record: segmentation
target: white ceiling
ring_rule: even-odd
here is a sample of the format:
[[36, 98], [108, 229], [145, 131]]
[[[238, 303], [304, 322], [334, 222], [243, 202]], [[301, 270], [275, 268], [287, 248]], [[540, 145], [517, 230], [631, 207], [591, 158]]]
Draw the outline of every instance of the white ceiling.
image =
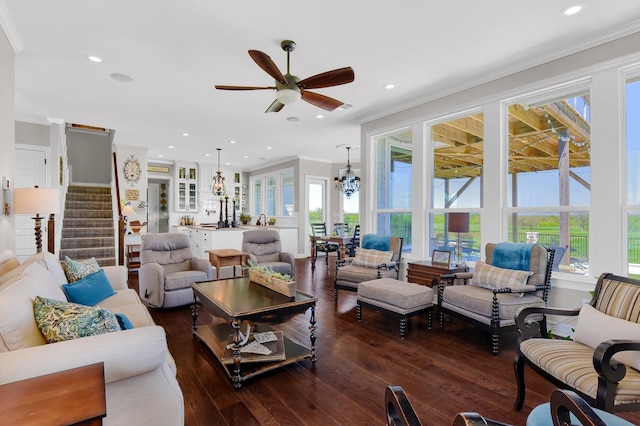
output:
[[[230, 1], [196, 0], [0, 0], [0, 22], [19, 51], [16, 55], [16, 120], [47, 124], [47, 116], [68, 122], [116, 129], [115, 144], [149, 147], [148, 158], [216, 162], [216, 147], [222, 148], [222, 162], [248, 171], [293, 156], [345, 163], [347, 153], [337, 145], [360, 145], [359, 123], [476, 82], [492, 79], [640, 30], [640, 0], [584, 0], [584, 12], [568, 18], [560, 12], [573, 0], [538, 0], [534, 2], [507, 0], [333, 0], [313, 1], [252, 0]], [[302, 78], [349, 65], [355, 70], [355, 83], [315, 91], [353, 105], [348, 110], [328, 112], [301, 101], [276, 113], [263, 113], [275, 98], [275, 91], [215, 91], [214, 84], [272, 86], [274, 81], [253, 62], [246, 51], [256, 49], [268, 54], [285, 74], [286, 55], [279, 46], [282, 39], [293, 39], [298, 46], [291, 56], [291, 73]], [[114, 72], [130, 76], [134, 82], [122, 83], [110, 77]], [[87, 55], [101, 56], [103, 63], [89, 62]], [[387, 82], [397, 85], [392, 91], [382, 88]], [[359, 150], [350, 155], [353, 162], [359, 161]], [[299, 117], [299, 122], [288, 121], [287, 117]]]

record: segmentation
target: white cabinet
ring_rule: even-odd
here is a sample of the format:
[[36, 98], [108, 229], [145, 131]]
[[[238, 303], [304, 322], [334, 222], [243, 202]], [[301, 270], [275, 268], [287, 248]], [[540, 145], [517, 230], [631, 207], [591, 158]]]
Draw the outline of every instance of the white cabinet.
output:
[[176, 163], [176, 177], [176, 197], [175, 210], [179, 212], [198, 212], [198, 179], [199, 173], [197, 163]]
[[[190, 228], [189, 233], [195, 257], [208, 259], [208, 250], [219, 249], [234, 249], [241, 250], [243, 237], [243, 232], [249, 229], [258, 229], [256, 228], [237, 228], [213, 229], [205, 229], [196, 227]], [[279, 232], [283, 248], [283, 251], [297, 254], [298, 238], [298, 228], [273, 228], [269, 227], [265, 229], [272, 229]]]

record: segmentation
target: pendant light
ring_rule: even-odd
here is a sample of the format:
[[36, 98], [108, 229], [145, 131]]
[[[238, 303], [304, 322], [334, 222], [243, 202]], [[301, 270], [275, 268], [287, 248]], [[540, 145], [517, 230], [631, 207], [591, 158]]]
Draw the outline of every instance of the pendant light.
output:
[[335, 188], [346, 195], [349, 200], [351, 195], [359, 190], [360, 183], [360, 179], [351, 168], [349, 155], [350, 147], [346, 147], [348, 158], [346, 169], [341, 173], [339, 177], [335, 177], [334, 180]]
[[221, 148], [216, 148], [218, 152], [218, 166], [216, 174], [213, 178], [212, 183], [212, 193], [217, 196], [222, 196], [226, 194], [226, 190], [224, 182], [225, 180], [220, 169], [220, 154]]

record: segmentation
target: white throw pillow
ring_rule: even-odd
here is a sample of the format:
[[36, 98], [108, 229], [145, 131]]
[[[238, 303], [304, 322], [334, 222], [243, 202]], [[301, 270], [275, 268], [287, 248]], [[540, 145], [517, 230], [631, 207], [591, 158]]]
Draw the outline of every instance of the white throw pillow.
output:
[[364, 266], [374, 268], [383, 263], [386, 263], [390, 261], [394, 253], [390, 251], [383, 251], [372, 249], [365, 249], [358, 247], [360, 248], [356, 248], [356, 254], [352, 262], [352, 265]]
[[[574, 341], [584, 344], [594, 349], [602, 342], [607, 340], [620, 339], [633, 340], [640, 341], [640, 324], [610, 316], [602, 312], [587, 304], [582, 307], [579, 314], [575, 332], [573, 337]], [[613, 359], [630, 366], [640, 371], [640, 352], [634, 351], [623, 351], [614, 356]]]
[[536, 287], [527, 284], [528, 278], [534, 273], [530, 271], [517, 270], [495, 267], [478, 260], [475, 267], [472, 280], [474, 285], [484, 287], [495, 289], [504, 288], [509, 288], [513, 290], [530, 290]]
[[0, 292], [0, 343], [0, 352], [25, 348], [45, 344], [45, 340], [36, 324], [33, 311], [33, 300], [38, 296], [67, 302], [62, 290], [55, 282], [51, 274], [40, 263], [34, 263], [27, 266], [21, 276], [16, 277], [16, 281], [3, 287]]

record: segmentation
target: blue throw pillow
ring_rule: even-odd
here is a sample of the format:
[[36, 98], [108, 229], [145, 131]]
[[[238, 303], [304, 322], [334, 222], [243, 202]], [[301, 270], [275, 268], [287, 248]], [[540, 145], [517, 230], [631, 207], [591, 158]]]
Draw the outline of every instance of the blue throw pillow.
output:
[[103, 269], [98, 270], [98, 271], [88, 275], [71, 284], [63, 284], [62, 287], [68, 301], [74, 303], [90, 306], [94, 306], [101, 301], [115, 294], [115, 293]]
[[117, 319], [121, 329], [124, 330], [132, 329], [135, 327], [126, 315], [120, 313], [116, 313], [115, 315]]
[[361, 243], [361, 247], [367, 249], [372, 249], [382, 251], [390, 251], [390, 241], [391, 237], [386, 235], [367, 234], [362, 237]]

